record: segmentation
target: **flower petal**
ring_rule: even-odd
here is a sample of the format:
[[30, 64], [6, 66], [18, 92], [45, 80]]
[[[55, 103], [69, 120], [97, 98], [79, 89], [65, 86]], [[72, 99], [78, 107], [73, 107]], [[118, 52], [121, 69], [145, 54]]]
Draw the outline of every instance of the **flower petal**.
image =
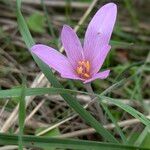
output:
[[107, 78], [110, 72], [110, 70], [107, 70], [100, 72], [94, 75], [92, 78], [85, 81], [84, 82], [84, 83], [88, 83], [94, 80], [99, 79], [103, 79]]
[[106, 45], [102, 47], [95, 58], [92, 60], [91, 65], [91, 73], [92, 75], [97, 73], [102, 66], [109, 51], [110, 51], [111, 47], [110, 45]]
[[64, 48], [66, 52], [67, 56], [69, 60], [73, 65], [74, 66], [76, 67], [77, 61], [79, 61], [83, 59], [83, 51], [82, 46], [78, 37], [72, 28], [66, 25], [64, 25], [62, 31], [61, 36], [61, 40]]
[[116, 18], [117, 12], [117, 8], [116, 4], [112, 3], [108, 3], [99, 9], [89, 24], [85, 35], [84, 48], [84, 53], [86, 58], [88, 59], [92, 59], [97, 55], [97, 51], [102, 47], [109, 44], [109, 41], [112, 33]]
[[73, 68], [67, 58], [63, 55], [54, 49], [48, 46], [40, 44], [38, 44], [34, 45], [31, 49], [32, 53], [34, 53], [36, 55], [45, 63], [50, 67], [54, 69], [60, 73], [67, 73], [69, 74], [74, 72]]

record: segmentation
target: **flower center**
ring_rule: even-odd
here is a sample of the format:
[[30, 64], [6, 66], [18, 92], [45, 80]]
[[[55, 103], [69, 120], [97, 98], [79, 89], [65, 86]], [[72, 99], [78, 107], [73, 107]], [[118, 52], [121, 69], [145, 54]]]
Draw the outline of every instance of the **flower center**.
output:
[[88, 61], [78, 61], [78, 65], [76, 69], [77, 74], [82, 78], [86, 79], [89, 78], [90, 78], [90, 62]]

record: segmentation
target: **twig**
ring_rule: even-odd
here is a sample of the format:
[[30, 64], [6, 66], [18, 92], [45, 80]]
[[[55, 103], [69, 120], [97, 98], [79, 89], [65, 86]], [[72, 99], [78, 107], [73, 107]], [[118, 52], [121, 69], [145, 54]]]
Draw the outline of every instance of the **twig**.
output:
[[[35, 120], [37, 119], [31, 118], [30, 121], [29, 119], [27, 123], [26, 121], [26, 127], [28, 127], [34, 129], [35, 129], [35, 125], [36, 123], [36, 128], [45, 128], [49, 126], [49, 125], [50, 124], [39, 121]], [[5, 110], [3, 113], [4, 114], [0, 116], [1, 123], [0, 121], [0, 123], [3, 124], [4, 120], [6, 120], [11, 114], [12, 113]], [[2, 110], [1, 108], [0, 111]]]
[[[96, 132], [95, 129], [91, 128], [87, 128], [89, 129], [83, 129], [81, 130], [68, 133], [57, 136], [55, 137], [66, 138], [74, 137], [81, 136], [91, 134], [92, 134]], [[117, 123], [120, 127], [130, 126], [141, 122], [137, 119], [128, 119], [130, 120], [121, 121]], [[109, 129], [114, 129], [115, 127], [115, 125], [113, 124], [107, 124], [109, 125], [104, 125], [104, 128]], [[150, 116], [145, 116], [149, 119], [150, 119]]]
[[[9, 101], [10, 100], [6, 100], [6, 102], [5, 102], [3, 107], [2, 108], [0, 112], [0, 119], [2, 116], [2, 115]], [[0, 128], [1, 127], [1, 123], [0, 124]], [[0, 120], [0, 121], [1, 122], [1, 119]]]
[[[8, 146], [6, 146], [0, 147], [0, 150], [11, 150], [18, 149], [18, 146], [10, 145]], [[26, 150], [24, 147], [23, 150]]]

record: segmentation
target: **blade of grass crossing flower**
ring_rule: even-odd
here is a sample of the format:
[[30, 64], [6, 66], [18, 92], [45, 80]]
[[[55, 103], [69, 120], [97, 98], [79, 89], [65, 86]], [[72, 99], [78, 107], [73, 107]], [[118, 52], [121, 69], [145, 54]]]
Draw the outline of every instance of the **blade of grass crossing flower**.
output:
[[23, 140], [22, 139], [24, 126], [25, 116], [25, 87], [24, 82], [21, 89], [21, 95], [19, 99], [19, 150], [23, 150]]
[[[65, 94], [61, 94], [61, 95], [64, 99], [69, 105], [71, 107], [88, 123], [101, 135], [108, 141], [116, 143], [118, 143], [118, 142], [113, 135], [104, 128], [90, 113], [83, 108], [75, 98], [70, 95], [66, 93]], [[20, 9], [21, 5], [21, 1], [19, 0], [17, 0], [17, 15], [20, 32], [21, 32], [23, 39], [25, 42], [28, 48], [30, 49], [33, 44], [34, 46], [34, 41], [31, 35], [24, 19], [21, 13]], [[38, 65], [49, 81], [53, 86], [58, 88], [62, 88], [62, 86], [55, 77], [50, 68], [40, 60], [34, 55], [32, 55], [34, 59]]]
[[[147, 150], [145, 147], [145, 149], [143, 148], [131, 146], [129, 146], [121, 144], [114, 144], [99, 142], [94, 141], [78, 140], [69, 139], [51, 138], [42, 137], [28, 136], [23, 136], [23, 142], [24, 146], [30, 147], [41, 148], [59, 148], [68, 149], [89, 150], [135, 150], [139, 149], [138, 150], [142, 149], [143, 150]], [[1, 134], [0, 132], [0, 144], [3, 145], [17, 145], [18, 141], [18, 136], [14, 135]]]
[[[55, 94], [66, 93], [66, 90], [65, 89], [57, 88], [26, 88], [25, 93], [26, 96], [31, 96], [36, 95], [34, 96], [38, 95], [51, 94]], [[22, 88], [13, 88], [15, 89], [4, 90], [0, 90], [0, 98], [7, 98], [16, 97], [20, 96], [20, 94], [22, 90]], [[76, 93], [74, 92], [72, 92], [72, 93]], [[71, 94], [71, 90], [70, 92]]]

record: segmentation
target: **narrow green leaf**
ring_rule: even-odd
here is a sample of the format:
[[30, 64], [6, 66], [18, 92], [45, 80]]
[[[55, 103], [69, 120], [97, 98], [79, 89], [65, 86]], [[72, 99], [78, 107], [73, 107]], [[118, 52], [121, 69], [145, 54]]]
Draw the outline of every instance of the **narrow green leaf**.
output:
[[127, 141], [125, 136], [123, 132], [116, 121], [112, 114], [106, 105], [107, 104], [101, 103], [101, 105], [111, 120], [115, 126], [116, 130], [119, 134], [124, 144], [127, 144]]
[[128, 47], [133, 45], [134, 43], [123, 42], [119, 41], [111, 40], [110, 43], [110, 45], [115, 46]]
[[21, 89], [21, 95], [19, 99], [19, 150], [23, 150], [23, 140], [22, 139], [24, 126], [25, 116], [25, 87], [23, 82], [23, 85]]
[[[70, 90], [70, 89], [54, 88], [26, 88], [25, 91], [26, 96], [40, 95], [49, 94], [64, 94], [68, 92], [71, 94], [76, 93], [78, 93], [79, 91]], [[21, 88], [13, 88], [15, 89], [4, 90], [0, 90], [0, 98], [7, 98], [16, 97], [20, 96], [20, 94], [22, 90]], [[84, 92], [80, 92], [81, 93], [82, 93]], [[87, 94], [86, 92], [85, 94]]]
[[[23, 142], [24, 146], [30, 147], [41, 148], [51, 147], [52, 148], [63, 148], [70, 149], [87, 150], [123, 150], [149, 150], [147, 149], [141, 148], [139, 147], [129, 146], [121, 144], [114, 144], [99, 142], [94, 141], [78, 140], [69, 139], [51, 138], [42, 137], [28, 136], [23, 136]], [[18, 136], [14, 135], [8, 135], [0, 133], [0, 144], [3, 145], [17, 145], [18, 141]]]
[[104, 97], [106, 96], [100, 96], [100, 95], [98, 96], [102, 99], [98, 101], [102, 102], [101, 101], [105, 102], [106, 101], [110, 103], [112, 103], [117, 106], [121, 108], [127, 112], [131, 115], [138, 119], [150, 129], [150, 120], [149, 120], [141, 113], [130, 106], [123, 103], [119, 101], [114, 99], [115, 98]]
[[148, 132], [148, 133], [143, 140], [143, 141], [140, 146], [145, 148], [149, 148], [150, 150], [150, 132]]
[[35, 44], [33, 39], [28, 29], [28, 26], [27, 26], [25, 21], [20, 11], [21, 4], [21, 0], [17, 0], [16, 3], [17, 1], [17, 20], [19, 28], [19, 29], [24, 40], [28, 48], [30, 48]]
[[54, 34], [54, 29], [52, 24], [50, 20], [53, 20], [49, 17], [48, 13], [44, 0], [41, 0], [41, 5], [42, 5], [45, 16], [47, 23], [49, 32], [56, 41], [57, 41], [55, 33]]
[[150, 134], [150, 129], [147, 127], [146, 126], [139, 136], [135, 142], [134, 145], [139, 146], [142, 144], [148, 134]]

